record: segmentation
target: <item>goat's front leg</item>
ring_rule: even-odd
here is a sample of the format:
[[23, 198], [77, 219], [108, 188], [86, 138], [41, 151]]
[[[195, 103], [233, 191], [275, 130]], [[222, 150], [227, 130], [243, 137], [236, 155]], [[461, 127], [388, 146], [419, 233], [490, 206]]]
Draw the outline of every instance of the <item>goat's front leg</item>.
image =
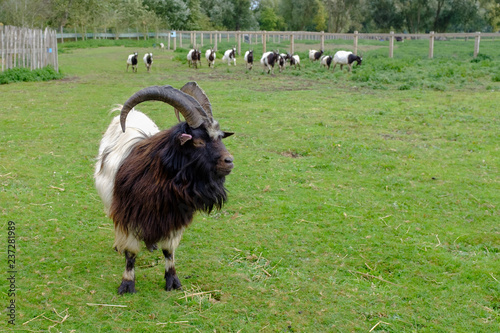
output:
[[135, 273], [134, 268], [135, 264], [136, 254], [130, 252], [125, 249], [126, 268], [123, 274], [122, 278], [122, 282], [118, 289], [118, 294], [131, 293], [136, 293], [135, 286]]
[[174, 262], [174, 253], [164, 249], [163, 251], [162, 249], [165, 259], [165, 279], [166, 283], [165, 288], [166, 291], [170, 291], [173, 289], [181, 289], [182, 286], [180, 281], [176, 273]]
[[175, 250], [178, 246], [182, 236], [183, 230], [184, 229], [180, 229], [171, 233], [168, 239], [161, 241], [159, 245], [160, 245], [165, 258], [165, 279], [166, 283], [165, 288], [166, 291], [170, 291], [173, 289], [181, 289], [182, 285], [176, 273], [174, 260], [174, 256]]

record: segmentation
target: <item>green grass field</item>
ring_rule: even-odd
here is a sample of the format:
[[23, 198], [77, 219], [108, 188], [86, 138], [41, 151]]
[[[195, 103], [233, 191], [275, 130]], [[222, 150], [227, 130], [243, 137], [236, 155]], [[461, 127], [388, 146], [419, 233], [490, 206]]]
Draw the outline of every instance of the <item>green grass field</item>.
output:
[[[500, 324], [500, 135], [500, 42], [482, 41], [480, 58], [472, 60], [473, 40], [436, 43], [435, 60], [427, 59], [429, 41], [409, 41], [397, 45], [394, 59], [387, 59], [387, 42], [360, 41], [364, 64], [350, 73], [323, 69], [307, 60], [307, 44], [300, 52], [303, 68], [267, 76], [257, 64], [248, 72], [240, 55], [236, 67], [223, 65], [220, 60], [226, 44], [220, 44], [216, 68], [188, 68], [183, 49], [176, 52], [154, 50], [153, 72], [147, 74], [141, 60], [148, 46], [143, 42], [125, 46], [93, 47], [92, 42], [60, 45], [59, 63], [65, 78], [57, 81], [0, 85], [0, 222], [1, 266], [2, 270], [0, 330], [43, 332], [498, 332]], [[235, 158], [235, 169], [226, 182], [230, 198], [223, 210], [209, 216], [200, 213], [185, 233], [176, 254], [176, 268], [184, 290], [165, 293], [163, 254], [142, 250], [136, 261], [136, 294], [117, 296], [125, 259], [113, 250], [113, 222], [106, 217], [93, 184], [93, 169], [100, 139], [112, 118], [108, 111], [145, 86], [170, 84], [178, 89], [188, 81], [197, 81], [210, 98], [215, 116], [224, 130], [237, 133], [224, 142]], [[173, 108], [160, 103], [144, 103], [138, 108], [152, 117], [164, 129], [175, 123]], [[9, 292], [8, 239], [9, 221], [15, 222], [15, 297]], [[141, 57], [138, 73], [126, 72], [125, 59], [135, 50]], [[9, 324], [9, 303], [14, 300], [16, 308], [15, 326]], [[326, 53], [344, 47], [344, 41], [331, 41]], [[284, 50], [288, 46], [267, 44]]]

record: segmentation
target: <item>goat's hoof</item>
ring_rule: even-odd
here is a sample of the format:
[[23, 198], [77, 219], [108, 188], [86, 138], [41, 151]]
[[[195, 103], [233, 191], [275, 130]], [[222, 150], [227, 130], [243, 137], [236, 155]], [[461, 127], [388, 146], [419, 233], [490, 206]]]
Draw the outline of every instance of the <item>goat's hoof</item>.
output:
[[135, 281], [126, 280], [122, 280], [122, 282], [118, 289], [118, 294], [123, 295], [121, 294], [128, 293], [136, 293], [135, 286]]
[[180, 281], [177, 275], [169, 275], [164, 279], [166, 279], [166, 283], [165, 290], [168, 291], [172, 291], [173, 289], [180, 290], [182, 289], [182, 286]]

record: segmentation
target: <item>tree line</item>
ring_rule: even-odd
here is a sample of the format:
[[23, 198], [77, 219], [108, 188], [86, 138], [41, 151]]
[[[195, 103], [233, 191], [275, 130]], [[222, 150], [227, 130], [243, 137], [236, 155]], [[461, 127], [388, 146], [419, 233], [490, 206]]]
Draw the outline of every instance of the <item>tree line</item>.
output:
[[51, 27], [57, 29], [64, 28], [87, 32], [104, 31], [122, 32], [129, 29], [145, 32], [167, 29], [176, 30], [231, 30], [302, 31], [321, 31], [337, 33], [354, 32], [386, 32], [393, 30], [398, 32], [421, 33], [430, 31], [441, 32], [465, 32], [480, 31], [487, 32], [498, 31], [500, 24], [500, 0], [0, 0], [0, 24], [34, 28]]

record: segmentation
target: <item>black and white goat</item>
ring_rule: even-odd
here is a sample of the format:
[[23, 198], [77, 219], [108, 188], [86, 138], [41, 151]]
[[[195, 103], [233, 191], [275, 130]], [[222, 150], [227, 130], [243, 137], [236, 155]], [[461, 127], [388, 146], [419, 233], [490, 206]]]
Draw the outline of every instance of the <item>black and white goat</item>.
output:
[[193, 66], [193, 67], [197, 68], [197, 63], [198, 65], [199, 61], [201, 66], [200, 58], [201, 60], [201, 53], [199, 50], [195, 49], [192, 49], [188, 52], [187, 57], [189, 67]]
[[145, 64], [147, 71], [147, 72], [151, 72], [150, 71], [153, 61], [153, 54], [151, 53], [146, 53], [144, 57], [143, 56], [143, 60]]
[[[225, 178], [233, 168], [233, 158], [221, 140], [233, 134], [221, 130], [219, 124], [213, 117], [209, 99], [195, 82], [189, 82], [179, 90], [169, 86], [153, 86], [139, 91], [127, 100], [121, 109], [121, 113], [113, 119], [101, 141], [94, 176], [97, 190], [103, 202], [107, 215], [114, 220], [115, 239], [113, 247], [125, 255], [126, 267], [118, 290], [119, 294], [135, 292], [135, 261], [142, 241], [151, 251], [158, 247], [162, 250], [165, 260], [165, 287], [167, 291], [181, 288], [181, 283], [176, 273], [174, 262], [174, 254], [184, 231], [192, 221], [196, 211], [210, 212], [214, 209], [220, 209], [226, 200]], [[133, 108], [138, 104], [154, 100], [164, 102], [174, 107], [178, 118], [181, 113], [185, 120], [162, 132], [149, 117]]]
[[245, 52], [244, 59], [246, 65], [246, 69], [247, 69], [251, 70], [253, 66], [253, 50], [250, 50]]
[[333, 58], [333, 71], [334, 71], [337, 64], [340, 64], [341, 71], [343, 69], [343, 65], [348, 65], [349, 69], [349, 72], [351, 72], [352, 67], [355, 61], [357, 64], [357, 66], [360, 66], [362, 62], [362, 58], [356, 55], [349, 51], [339, 51], [337, 52], [336, 52]]
[[131, 66], [133, 72], [137, 72], [137, 67], [138, 61], [137, 56], [138, 58], [138, 53], [136, 52], [134, 53], [129, 55], [127, 61], [127, 73], [128, 71], [129, 66]]
[[319, 60], [324, 52], [323, 50], [318, 51], [316, 50], [309, 50], [309, 59], [314, 62], [314, 61]]
[[205, 55], [206, 58], [208, 63], [208, 66], [214, 68], [216, 56], [216, 51], [212, 48], [206, 50]]
[[223, 62], [227, 62], [228, 66], [229, 66], [232, 59], [235, 67], [236, 65], [236, 48], [233, 47], [232, 49], [226, 50], [222, 59]]
[[301, 67], [300, 66], [300, 57], [297, 55], [292, 55], [290, 58], [290, 66], [294, 66], [294, 68], [295, 70], [298, 65], [300, 70]]
[[321, 67], [328, 67], [329, 70], [333, 59], [333, 57], [328, 55], [327, 55], [322, 57], [321, 56], [320, 63]]
[[278, 63], [280, 72], [282, 72], [282, 70], [286, 69], [286, 64], [287, 60], [290, 60], [291, 56], [289, 53], [280, 53], [279, 56]]
[[267, 71], [268, 75], [272, 70], [272, 74], [274, 74], [274, 68], [275, 64], [279, 61], [279, 53], [274, 51], [270, 51], [263, 54], [262, 58], [261, 58], [260, 62], [263, 67], [263, 72], [267, 67]]

